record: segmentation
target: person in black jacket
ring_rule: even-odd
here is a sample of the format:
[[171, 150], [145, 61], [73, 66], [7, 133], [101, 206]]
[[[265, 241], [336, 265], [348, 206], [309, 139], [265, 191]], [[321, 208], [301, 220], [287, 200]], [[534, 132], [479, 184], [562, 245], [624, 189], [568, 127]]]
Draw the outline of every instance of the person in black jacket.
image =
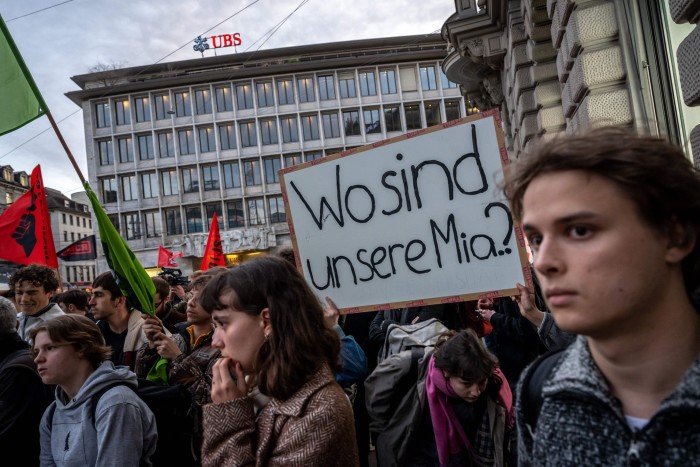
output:
[[28, 343], [21, 339], [17, 331], [16, 309], [10, 300], [0, 296], [0, 452], [22, 461], [19, 463], [24, 466], [39, 466], [40, 445], [39, 440], [39, 424], [44, 411], [49, 401], [49, 393], [38, 374]]

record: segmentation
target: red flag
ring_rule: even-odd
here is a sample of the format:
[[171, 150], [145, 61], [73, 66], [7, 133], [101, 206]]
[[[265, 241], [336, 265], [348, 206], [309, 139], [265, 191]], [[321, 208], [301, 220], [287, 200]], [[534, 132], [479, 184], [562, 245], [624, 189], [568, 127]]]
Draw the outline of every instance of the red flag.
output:
[[0, 258], [20, 264], [39, 264], [54, 268], [59, 267], [54, 244], [45, 191], [41, 173], [40, 165], [36, 165], [31, 175], [30, 189], [5, 210], [0, 217]]
[[220, 235], [216, 213], [214, 213], [206, 247], [202, 262], [201, 270], [206, 270], [210, 268], [220, 266], [225, 267], [225, 260]]
[[158, 259], [158, 267], [176, 267], [178, 266], [174, 259], [182, 256], [182, 253], [178, 253], [176, 254], [164, 248], [163, 246], [159, 246]]

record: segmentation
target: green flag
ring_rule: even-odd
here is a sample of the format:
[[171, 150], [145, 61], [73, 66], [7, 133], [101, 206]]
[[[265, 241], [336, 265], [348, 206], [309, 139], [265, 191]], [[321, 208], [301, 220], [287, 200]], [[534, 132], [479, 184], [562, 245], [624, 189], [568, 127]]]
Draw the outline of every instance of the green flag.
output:
[[6, 134], [19, 128], [46, 113], [48, 109], [21, 56], [4, 22], [0, 15], [0, 135]]
[[100, 239], [107, 262], [116, 279], [118, 285], [127, 300], [129, 307], [135, 308], [151, 316], [155, 316], [155, 287], [152, 280], [114, 226], [100, 204], [95, 194], [86, 181], [84, 187], [92, 206], [97, 222]]

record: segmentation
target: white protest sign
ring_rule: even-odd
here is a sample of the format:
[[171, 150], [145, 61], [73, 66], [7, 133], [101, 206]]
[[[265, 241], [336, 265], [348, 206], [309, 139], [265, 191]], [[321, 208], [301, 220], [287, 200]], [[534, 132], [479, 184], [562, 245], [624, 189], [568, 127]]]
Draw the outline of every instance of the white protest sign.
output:
[[490, 111], [331, 156], [280, 171], [288, 222], [297, 260], [309, 285], [319, 297], [327, 295], [345, 312], [352, 312], [469, 300], [484, 296], [514, 295], [516, 283], [532, 284], [521, 229], [514, 225], [508, 204], [499, 186], [507, 159], [498, 112]]

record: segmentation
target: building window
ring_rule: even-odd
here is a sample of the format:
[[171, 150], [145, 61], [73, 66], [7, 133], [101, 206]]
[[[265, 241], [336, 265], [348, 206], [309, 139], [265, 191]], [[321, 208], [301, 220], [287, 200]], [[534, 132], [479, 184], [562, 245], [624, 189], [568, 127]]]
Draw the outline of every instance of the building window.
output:
[[284, 161], [285, 167], [291, 167], [302, 163], [302, 158], [301, 154], [288, 154], [284, 155]]
[[435, 69], [435, 65], [426, 65], [424, 66], [420, 66], [419, 71], [420, 73], [421, 87], [423, 91], [436, 90], [437, 88]]
[[119, 216], [118, 214], [112, 214], [107, 216], [110, 221], [118, 232], [120, 231], [120, 227]]
[[223, 230], [223, 223], [224, 219], [223, 218], [222, 205], [219, 203], [215, 204], [211, 204], [205, 205], [205, 209], [207, 217], [207, 228], [211, 229], [214, 213], [216, 213], [219, 230]]
[[243, 162], [244, 175], [245, 179], [245, 186], [249, 187], [261, 185], [261, 181], [260, 166], [259, 160], [255, 159], [256, 160], [248, 160]]
[[167, 235], [181, 235], [183, 232], [180, 208], [175, 209], [167, 209], [164, 211], [166, 222], [166, 231]]
[[350, 72], [345, 72], [338, 75], [339, 88], [340, 98], [352, 98], [356, 97], [356, 93], [355, 78], [354, 73]]
[[134, 175], [127, 175], [121, 177], [122, 197], [123, 201], [129, 201], [138, 199], [138, 194], [136, 176]]
[[111, 126], [110, 111], [109, 102], [104, 102], [95, 104], [96, 124], [96, 128], [103, 128]]
[[299, 98], [299, 103], [310, 102], [315, 101], [314, 86], [313, 77], [305, 77], [303, 78], [297, 78], [297, 87]]
[[66, 231], [62, 232], [64, 233], [64, 242], [68, 243], [68, 232]]
[[158, 197], [158, 187], [156, 173], [154, 172], [147, 173], [141, 173], [141, 181], [143, 194], [143, 198], [153, 198]]
[[319, 94], [320, 100], [330, 100], [335, 99], [334, 79], [333, 75], [326, 75], [324, 76], [319, 76], [318, 79]]
[[180, 91], [174, 93], [176, 112], [176, 117], [184, 117], [192, 115], [192, 111], [189, 93], [188, 91]]
[[169, 95], [167, 94], [159, 94], [154, 96], [156, 116], [156, 120], [164, 120], [170, 118], [171, 106], [170, 108]]
[[198, 130], [199, 144], [199, 148], [201, 153], [212, 152], [216, 151], [216, 146], [213, 127], [199, 127]]
[[126, 239], [129, 240], [137, 239], [141, 238], [141, 232], [140, 221], [138, 213], [133, 213], [124, 215], [124, 220], [126, 228]]
[[211, 166], [206, 166], [202, 167], [203, 185], [204, 191], [208, 191], [217, 190], [220, 188], [220, 182], [219, 177], [218, 166], [213, 165]]
[[356, 110], [343, 111], [343, 116], [345, 135], [346, 137], [351, 136], [357, 135], [361, 135], [360, 125], [359, 118], [359, 112], [360, 111]]
[[388, 132], [395, 131], [402, 131], [401, 124], [401, 115], [400, 106], [397, 105], [393, 106], [384, 106], [384, 115], [386, 131]]
[[274, 119], [262, 119], [259, 121], [261, 130], [261, 140], [263, 145], [278, 144], [278, 136], [276, 124], [276, 120]]
[[382, 95], [394, 94], [397, 92], [396, 87], [396, 78], [394, 69], [384, 69], [379, 71], [379, 75], [381, 91]]
[[135, 97], [134, 100], [135, 112], [136, 122], [139, 123], [144, 122], [151, 121], [151, 115], [149, 99], [148, 97]]
[[445, 101], [445, 106], [446, 120], [449, 121], [461, 118], [460, 105], [460, 101]]
[[257, 94], [257, 99], [258, 107], [269, 107], [274, 106], [274, 100], [272, 82], [256, 82]]
[[241, 182], [238, 162], [227, 162], [222, 164], [222, 168], [224, 177], [224, 189], [235, 188], [241, 188]]
[[199, 233], [203, 232], [203, 227], [201, 213], [201, 208], [198, 206], [185, 207], [187, 229], [187, 233]]
[[260, 225], [265, 224], [265, 219], [264, 202], [262, 198], [257, 198], [253, 199], [247, 199], [248, 215], [249, 225]]
[[375, 75], [373, 71], [364, 71], [359, 73], [359, 80], [360, 90], [361, 96], [374, 96], [377, 94], [375, 78]]
[[315, 160], [320, 159], [323, 157], [323, 153], [320, 151], [315, 151], [313, 152], [308, 152], [304, 154], [304, 160], [305, 162], [309, 162]]
[[152, 238], [159, 237], [161, 233], [161, 219], [158, 211], [150, 211], [144, 213], [144, 219], [146, 234], [147, 238]]
[[62, 213], [62, 223], [65, 225], [67, 221], [66, 220], [66, 214], [64, 213]]
[[271, 197], [268, 197], [268, 207], [270, 215], [270, 223], [277, 223], [286, 222], [286, 215], [284, 207], [283, 198], [280, 196], [275, 196]]
[[126, 125], [131, 123], [130, 111], [129, 106], [129, 100], [127, 99], [114, 100], [115, 108], [115, 120], [117, 125]]
[[239, 84], [235, 85], [237, 102], [237, 107], [239, 110], [250, 109], [254, 108], [254, 105], [252, 93], [252, 87], [250, 83], [243, 84]]
[[134, 158], [133, 148], [132, 143], [132, 138], [129, 136], [125, 137], [121, 137], [117, 138], [119, 157], [120, 162], [123, 163], [133, 162]]
[[285, 116], [280, 118], [280, 122], [282, 131], [283, 143], [290, 143], [299, 141], [299, 136], [297, 120], [297, 116]]
[[199, 192], [199, 188], [198, 173], [196, 167], [187, 168], [181, 169], [182, 176], [183, 188], [184, 193], [195, 193]]
[[139, 149], [139, 156], [140, 160], [147, 160], [154, 159], [154, 152], [153, 139], [152, 134], [144, 134], [136, 136], [137, 138]]
[[[104, 203], [110, 203], [117, 202], [117, 185], [116, 178], [106, 178], [100, 180], [101, 188], [101, 192], [102, 198]], [[65, 217], [64, 222], [65, 224]]]
[[175, 147], [173, 139], [173, 134], [170, 130], [166, 132], [161, 132], [157, 134], [158, 138], [159, 152], [159, 157], [163, 158], [175, 157]]
[[372, 109], [364, 109], [363, 114], [366, 134], [381, 133], [381, 126], [379, 110], [377, 107]]
[[226, 206], [228, 219], [228, 228], [245, 227], [245, 221], [242, 200], [234, 200], [226, 202]]
[[303, 135], [304, 141], [309, 141], [321, 139], [320, 138], [318, 122], [318, 116], [314, 114], [309, 115], [302, 115], [301, 117]]
[[250, 122], [243, 122], [239, 123], [239, 132], [241, 136], [241, 147], [252, 147], [257, 146], [257, 141], [255, 124], [254, 120]]
[[[84, 218], [82, 218], [82, 225], [85, 229], [86, 225], [86, 219]], [[85, 233], [84, 237], [87, 236]]]
[[287, 78], [285, 79], [279, 79], [276, 81], [277, 85], [278, 97], [278, 101], [279, 105], [295, 104], [293, 83], [291, 78]]
[[72, 227], [74, 224], [74, 220], [73, 215], [69, 215], [69, 222]]
[[194, 135], [192, 129], [188, 128], [189, 129], [183, 129], [177, 130], [178, 138], [179, 145], [180, 155], [186, 155], [195, 154], [196, 151], [194, 141]]
[[407, 130], [413, 130], [422, 128], [421, 124], [420, 109], [418, 104], [404, 104], [406, 126]]
[[236, 149], [237, 145], [236, 146], [235, 128], [233, 123], [228, 123], [224, 124], [220, 124], [218, 127], [219, 131], [220, 144], [221, 150], [225, 150]]
[[98, 142], [98, 148], [100, 163], [101, 166], [109, 165], [113, 165], [114, 161], [112, 145], [112, 140], [102, 140]]
[[216, 104], [217, 112], [229, 112], [233, 110], [233, 106], [231, 88], [228, 86], [219, 86], [215, 88]]
[[278, 172], [281, 168], [281, 161], [279, 155], [274, 157], [268, 157], [264, 159], [265, 177], [267, 184], [279, 183], [279, 179]]
[[427, 126], [432, 126], [437, 125], [441, 123], [440, 106], [439, 101], [432, 101], [430, 102], [424, 102], [424, 108]]
[[161, 183], [163, 192], [163, 196], [168, 196], [175, 195], [179, 194], [179, 192], [176, 169], [170, 170], [164, 170], [160, 172], [161, 178]]
[[210, 91], [211, 90], [203, 88], [204, 89], [195, 89], [195, 106], [197, 115], [210, 114], [212, 113], [212, 107]]
[[75, 240], [75, 232], [71, 232], [70, 234], [71, 238], [71, 242], [74, 242]]
[[440, 70], [441, 80], [441, 84], [443, 89], [448, 89], [457, 88], [458, 86], [457, 84], [450, 81], [447, 77], [442, 70]]
[[328, 113], [322, 113], [322, 122], [324, 134], [324, 138], [335, 138], [340, 137], [339, 121], [338, 112], [330, 112]]

